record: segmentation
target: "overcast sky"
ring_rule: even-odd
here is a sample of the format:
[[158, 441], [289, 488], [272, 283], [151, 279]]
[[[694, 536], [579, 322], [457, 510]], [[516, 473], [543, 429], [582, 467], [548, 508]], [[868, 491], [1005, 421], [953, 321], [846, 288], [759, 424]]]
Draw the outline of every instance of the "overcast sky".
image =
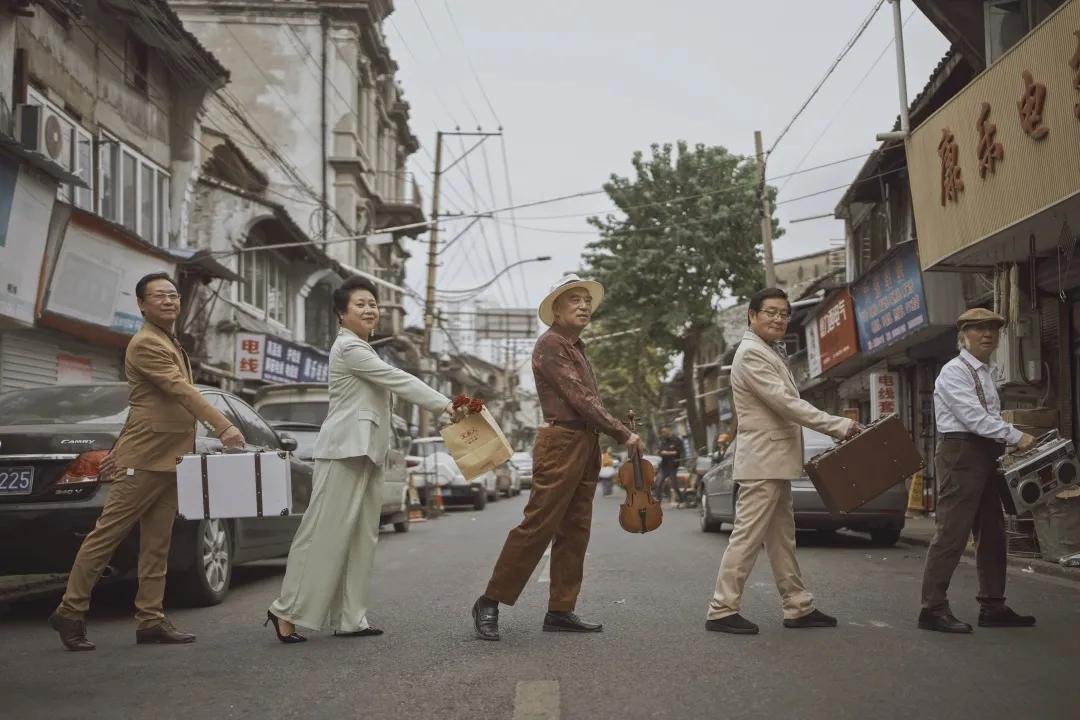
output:
[[[597, 188], [613, 173], [627, 174], [632, 153], [655, 142], [683, 140], [723, 146], [736, 153], [753, 155], [753, 131], [760, 128], [769, 147], [875, 4], [875, 0], [831, 0], [821, 3], [762, 0], [741, 3], [670, 0], [664, 3], [593, 0], [565, 3], [512, 0], [398, 0], [385, 32], [400, 67], [399, 77], [412, 108], [412, 127], [424, 147], [411, 161], [429, 211], [435, 130], [504, 128], [514, 202], [524, 203]], [[866, 32], [770, 157], [769, 177], [872, 151], [875, 133], [891, 129], [899, 109], [891, 10], [886, 2]], [[560, 274], [579, 269], [584, 246], [594, 235], [582, 216], [611, 208], [603, 195], [518, 210], [518, 244], [505, 214], [502, 223], [484, 222], [485, 237], [476, 226], [444, 254], [437, 283], [440, 289], [468, 288], [485, 282], [495, 271], [522, 257], [553, 255], [552, 262], [528, 265], [495, 286], [488, 299], [499, 304], [534, 306]], [[798, 201], [793, 198], [850, 182], [862, 164], [861, 159], [773, 183], [780, 188], [778, 215], [788, 233], [774, 245], [777, 259], [814, 252], [843, 237], [842, 223], [831, 219], [789, 224], [793, 219], [832, 212], [843, 190]], [[486, 143], [486, 159], [479, 150], [447, 173], [443, 204], [445, 211], [484, 210], [509, 204], [499, 140]], [[945, 39], [909, 1], [902, 2], [910, 96], [913, 100], [948, 47]], [[417, 290], [424, 289], [425, 245], [413, 241], [407, 280]], [[450, 239], [463, 222], [445, 222], [443, 239]], [[456, 138], [446, 148], [451, 161], [462, 149]]]

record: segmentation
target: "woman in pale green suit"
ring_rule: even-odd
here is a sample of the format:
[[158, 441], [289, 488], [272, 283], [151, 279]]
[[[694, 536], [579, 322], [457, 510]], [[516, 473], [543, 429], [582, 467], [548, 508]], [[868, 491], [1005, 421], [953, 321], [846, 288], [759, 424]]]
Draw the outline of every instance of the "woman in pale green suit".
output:
[[368, 341], [380, 318], [376, 288], [369, 280], [353, 277], [334, 293], [333, 304], [342, 327], [329, 355], [329, 411], [315, 444], [314, 492], [291, 547], [280, 595], [267, 612], [267, 622], [273, 622], [278, 639], [287, 643], [303, 642], [306, 638], [296, 632], [296, 626], [314, 629], [332, 628], [336, 635], [363, 636], [383, 634], [367, 621], [370, 577], [378, 534], [383, 491], [383, 472], [392, 433], [391, 393], [435, 413], [453, 413], [450, 400], [411, 375], [380, 360]]

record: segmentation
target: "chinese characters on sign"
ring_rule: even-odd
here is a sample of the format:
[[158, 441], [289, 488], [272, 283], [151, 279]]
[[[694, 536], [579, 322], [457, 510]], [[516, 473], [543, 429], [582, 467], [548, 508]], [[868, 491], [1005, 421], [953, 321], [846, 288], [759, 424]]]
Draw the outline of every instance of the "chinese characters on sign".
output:
[[815, 316], [808, 322], [806, 327], [809, 373], [815, 377], [857, 354], [858, 350], [852, 298], [846, 290], [829, 297]]
[[899, 412], [899, 374], [892, 372], [871, 372], [870, 377], [871, 411], [871, 421], [875, 421], [881, 418]]
[[938, 146], [938, 154], [941, 160], [941, 205], [946, 206], [949, 201], [958, 202], [960, 192], [964, 190], [964, 185], [961, 175], [961, 169], [959, 165], [959, 147], [954, 135], [948, 128], [943, 128], [942, 136]]
[[858, 332], [863, 352], [869, 354], [893, 344], [929, 324], [918, 257], [913, 246], [910, 245], [859, 280], [853, 288]]
[[1036, 83], [1031, 72], [1025, 69], [1022, 74], [1024, 85], [1024, 90], [1021, 100], [1017, 102], [1022, 128], [1027, 135], [1035, 140], [1043, 140], [1049, 133], [1049, 128], [1042, 125], [1044, 108], [1047, 90], [1043, 83]]
[[328, 357], [325, 353], [264, 334], [239, 333], [236, 340], [235, 369], [237, 377], [243, 379], [256, 379], [272, 383], [328, 383]]
[[243, 379], [262, 379], [262, 358], [265, 336], [260, 334], [238, 333], [236, 340], [235, 365], [234, 370], [237, 377]]
[[988, 172], [994, 174], [996, 167], [996, 162], [1003, 159], [1004, 151], [1002, 143], [996, 141], [997, 127], [994, 123], [987, 122], [992, 108], [988, 102], [982, 102], [979, 117], [976, 126], [980, 136], [977, 150], [980, 166], [980, 177], [985, 179]]

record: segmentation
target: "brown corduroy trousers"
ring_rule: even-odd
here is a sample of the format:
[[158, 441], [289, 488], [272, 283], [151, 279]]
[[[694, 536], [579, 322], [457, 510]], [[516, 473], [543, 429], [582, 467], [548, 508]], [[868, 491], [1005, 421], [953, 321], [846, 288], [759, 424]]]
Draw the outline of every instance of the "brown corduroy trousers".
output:
[[509, 533], [495, 566], [485, 594], [490, 599], [513, 606], [547, 548], [551, 542], [549, 611], [572, 611], [575, 607], [582, 581], [584, 559], [590, 535], [593, 500], [600, 468], [598, 434], [590, 430], [579, 430], [555, 426], [540, 428], [533, 450], [533, 484], [522, 522]]
[[945, 439], [939, 443], [935, 463], [939, 486], [936, 514], [936, 531], [927, 552], [922, 587], [922, 608], [937, 613], [948, 611], [947, 593], [951, 579], [970, 537], [974, 536], [976, 544], [976, 560], [979, 589], [978, 601], [983, 608], [993, 609], [1003, 604], [1006, 580], [1007, 550], [1006, 530], [999, 486], [1001, 479], [996, 460], [1004, 448], [991, 440], [963, 440]]

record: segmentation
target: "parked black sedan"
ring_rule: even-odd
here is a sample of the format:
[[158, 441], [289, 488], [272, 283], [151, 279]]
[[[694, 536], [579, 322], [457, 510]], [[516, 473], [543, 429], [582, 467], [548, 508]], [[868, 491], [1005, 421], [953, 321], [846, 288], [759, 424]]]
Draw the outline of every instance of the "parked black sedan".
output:
[[[111, 485], [98, 475], [99, 464], [115, 443], [127, 414], [128, 386], [124, 383], [104, 383], [93, 385], [65, 385], [12, 391], [0, 395], [0, 574], [27, 574], [67, 572], [84, 537], [93, 528]], [[169, 565], [168, 589], [193, 605], [219, 604], [228, 592], [234, 564], [286, 555], [311, 493], [312, 467], [290, 456], [294, 515], [281, 517], [175, 521]], [[242, 431], [250, 449], [295, 450], [297, 440], [286, 434], [278, 434], [245, 401], [215, 388], [199, 387], [204, 397]], [[107, 572], [111, 575], [125, 574], [137, 568], [138, 545], [136, 528], [118, 549]], [[220, 449], [221, 443], [200, 424], [195, 447], [200, 453]]]

